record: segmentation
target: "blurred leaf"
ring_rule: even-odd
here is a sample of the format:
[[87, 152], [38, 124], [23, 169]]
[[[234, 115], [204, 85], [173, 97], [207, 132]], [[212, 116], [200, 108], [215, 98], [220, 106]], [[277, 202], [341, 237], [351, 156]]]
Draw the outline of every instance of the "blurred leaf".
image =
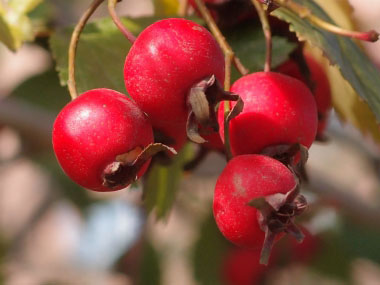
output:
[[352, 16], [353, 12], [353, 9], [350, 4], [348, 0], [336, 0], [332, 1], [318, 0], [314, 0], [317, 4], [323, 8], [326, 13], [341, 27], [348, 29], [355, 29], [356, 25], [354, 21]]
[[161, 16], [168, 16], [175, 15], [178, 13], [179, 7], [179, 1], [177, 0], [155, 0], [153, 1], [155, 14]]
[[46, 109], [52, 111], [57, 114], [70, 100], [69, 94], [66, 88], [62, 87], [59, 82], [58, 76], [55, 70], [51, 69], [41, 74], [31, 77], [22, 83], [12, 91], [12, 95], [33, 104], [37, 105]]
[[[116, 90], [120, 92], [126, 93], [124, 83], [123, 70], [125, 58], [131, 45], [115, 26], [111, 19], [99, 19], [94, 22], [87, 24], [79, 40], [76, 58], [76, 82], [79, 93], [96, 88], [108, 88]], [[68, 77], [68, 50], [72, 28], [54, 34], [51, 38], [50, 43], [53, 55], [57, 63], [57, 69], [59, 73], [60, 81], [62, 85], [66, 85]], [[154, 22], [158, 18], [138, 18], [140, 19], [128, 20], [123, 19], [123, 22], [133, 34], [137, 34], [142, 31], [145, 27]]]
[[40, 4], [42, 0], [10, 0], [5, 3], [0, 1], [0, 39], [7, 47], [13, 51], [15, 51], [20, 48], [20, 47], [24, 41], [32, 41], [34, 38], [34, 32], [32, 23], [28, 17], [27, 13], [31, 11], [35, 8]]
[[158, 219], [166, 218], [169, 213], [175, 199], [183, 173], [183, 166], [191, 155], [192, 151], [190, 145], [188, 144], [174, 157], [170, 165], [166, 166], [155, 164], [149, 172], [146, 181], [144, 181], [144, 189], [145, 205], [149, 213], [154, 209]]
[[[225, 35], [233, 50], [247, 68], [252, 72], [262, 71], [264, 66], [266, 49], [265, 44], [265, 38], [262, 31], [262, 27], [258, 26], [248, 25], [244, 23], [244, 24], [235, 29], [225, 31]], [[289, 55], [296, 47], [295, 43], [288, 42], [285, 38], [274, 36], [273, 39], [272, 66], [276, 66], [285, 61]], [[233, 70], [232, 80], [234, 81], [240, 77], [240, 76], [233, 67]]]
[[370, 228], [353, 222], [347, 217], [342, 217], [341, 221], [338, 226], [334, 229], [334, 232], [330, 232], [324, 235], [323, 242], [323, 247], [319, 250], [316, 262], [313, 264], [313, 268], [326, 275], [334, 276], [346, 281], [345, 285], [352, 275], [352, 263], [359, 258], [365, 258], [371, 260], [380, 264], [380, 246], [379, 242], [380, 234], [380, 229]]
[[0, 284], [4, 284], [5, 282], [5, 272], [4, 268], [5, 260], [7, 252], [7, 243], [6, 243], [4, 238], [0, 234]]
[[202, 224], [199, 230], [199, 238], [194, 245], [193, 258], [194, 273], [197, 280], [201, 285], [209, 285], [222, 284], [221, 275], [221, 267], [225, 251], [229, 245], [218, 229], [213, 216], [211, 213]]
[[324, 237], [323, 246], [318, 253], [317, 257], [311, 265], [313, 269], [325, 275], [341, 279], [341, 280], [346, 281], [345, 284], [349, 282], [351, 271], [351, 267], [352, 259], [347, 251], [347, 249], [342, 243], [341, 237], [336, 235], [332, 233], [330, 233]]
[[8, 6], [14, 11], [20, 14], [25, 14], [32, 11], [34, 9], [43, 1], [41, 0], [9, 0], [8, 2]]
[[371, 260], [380, 264], [380, 229], [376, 229], [363, 226], [352, 222], [348, 219], [346, 219], [343, 225], [340, 237], [341, 238], [341, 242], [345, 247], [350, 255], [354, 258], [366, 258]]
[[148, 242], [146, 242], [144, 248], [142, 259], [140, 267], [140, 279], [137, 285], [153, 285], [151, 284], [157, 285], [161, 284], [161, 276], [160, 259], [157, 252], [152, 245]]
[[[367, 103], [379, 122], [380, 116], [380, 74], [376, 68], [356, 43], [349, 38], [337, 36], [313, 25], [307, 20], [302, 18], [289, 10], [281, 8], [273, 12], [275, 16], [288, 22], [291, 24], [291, 29], [295, 31], [299, 39], [308, 42], [313, 46], [320, 48], [332, 64], [338, 67], [342, 75], [349, 83], [358, 95]], [[331, 18], [315, 3], [309, 0], [297, 0], [297, 2], [307, 7], [315, 15], [329, 22], [332, 22]], [[363, 107], [358, 110], [353, 110], [352, 106], [353, 102], [350, 102], [350, 114], [342, 113], [340, 115], [353, 121], [353, 114], [357, 122], [363, 119]], [[335, 107], [339, 110], [344, 110], [340, 104], [345, 104], [346, 96], [344, 100], [334, 101]], [[340, 95], [345, 97], [345, 94]]]

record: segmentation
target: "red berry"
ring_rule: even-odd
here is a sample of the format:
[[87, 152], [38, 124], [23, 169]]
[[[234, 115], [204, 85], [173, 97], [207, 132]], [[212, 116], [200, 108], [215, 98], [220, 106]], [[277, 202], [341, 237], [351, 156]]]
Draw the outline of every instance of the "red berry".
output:
[[208, 76], [215, 75], [220, 82], [224, 82], [224, 55], [214, 38], [205, 28], [189, 20], [173, 18], [159, 21], [149, 26], [140, 34], [127, 55], [124, 68], [124, 77], [127, 91], [143, 111], [147, 113], [154, 128], [167, 135], [170, 129], [177, 128], [185, 130], [189, 111], [187, 104], [187, 96], [192, 86]]
[[259, 210], [248, 204], [254, 199], [280, 193], [285, 194], [293, 189], [296, 185], [295, 179], [291, 171], [280, 162], [267, 156], [259, 155], [243, 155], [237, 156], [230, 160], [218, 179], [215, 188], [213, 206], [214, 217], [219, 228], [223, 235], [229, 240], [237, 245], [248, 247], [254, 249], [262, 248], [265, 234], [259, 222]]
[[260, 250], [251, 250], [243, 248], [233, 247], [228, 253], [224, 259], [222, 264], [222, 268], [223, 284], [228, 285], [248, 285], [259, 284], [265, 273], [268, 269], [267, 267], [259, 263], [260, 257]]
[[210, 128], [205, 128], [200, 126], [199, 134], [208, 142], [203, 143], [202, 146], [209, 150], [213, 150], [219, 152], [224, 152], [224, 145], [220, 137], [219, 133]]
[[[326, 127], [327, 121], [327, 117], [329, 112], [332, 107], [331, 96], [331, 92], [328, 78], [322, 66], [311, 56], [307, 54], [304, 54], [304, 57], [310, 72], [310, 79], [313, 86], [313, 92], [317, 106], [318, 116], [319, 120], [318, 123], [318, 135], [322, 135]], [[307, 84], [307, 81], [296, 62], [292, 60], [288, 60], [277, 68], [277, 71], [296, 78]]]
[[[247, 154], [252, 153], [259, 153], [266, 147], [284, 144], [290, 144], [299, 143], [309, 148], [315, 138], [317, 127], [317, 113], [315, 101], [309, 89], [300, 81], [294, 78], [278, 73], [272, 72], [258, 72], [243, 77], [236, 81], [231, 88], [231, 92], [238, 94], [244, 102], [244, 109], [239, 115], [230, 121], [230, 136], [231, 148], [233, 155]], [[220, 104], [218, 117], [220, 126], [224, 125], [224, 103]], [[224, 128], [220, 127], [220, 132], [221, 138], [224, 139]], [[234, 106], [235, 103], [229, 101], [230, 107]]]
[[[106, 168], [116, 161], [118, 156], [129, 152], [137, 148], [143, 148], [153, 142], [152, 128], [145, 114], [131, 100], [121, 93], [107, 89], [94, 89], [84, 93], [64, 107], [55, 120], [52, 137], [55, 154], [61, 166], [67, 175], [77, 183], [86, 188], [97, 191], [108, 191], [120, 189], [128, 185], [118, 185], [114, 188], [110, 188], [103, 185]], [[150, 162], [146, 162], [136, 175], [139, 177], [144, 174]]]
[[309, 231], [304, 228], [301, 229], [304, 235], [303, 243], [300, 243], [290, 237], [287, 237], [281, 240], [274, 250], [273, 254], [273, 258], [282, 262], [286, 264], [292, 262], [305, 263], [303, 264], [309, 263], [315, 258], [322, 244], [321, 239], [317, 236], [312, 235]]

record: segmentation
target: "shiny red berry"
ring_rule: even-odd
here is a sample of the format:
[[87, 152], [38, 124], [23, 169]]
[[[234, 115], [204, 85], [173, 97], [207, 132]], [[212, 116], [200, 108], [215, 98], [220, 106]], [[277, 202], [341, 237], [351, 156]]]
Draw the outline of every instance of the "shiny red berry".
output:
[[186, 123], [189, 114], [189, 110], [187, 97], [192, 86], [213, 74], [219, 82], [224, 82], [224, 55], [213, 36], [203, 27], [189, 20], [174, 18], [159, 21], [146, 28], [138, 37], [127, 55], [124, 68], [124, 78], [127, 91], [142, 110], [147, 113], [154, 128], [165, 135], [184, 142], [186, 134]]
[[[147, 117], [137, 106], [134, 102], [121, 93], [107, 89], [94, 89], [84, 93], [64, 107], [55, 120], [52, 137], [55, 154], [61, 166], [67, 175], [77, 183], [86, 188], [97, 191], [106, 191], [117, 190], [127, 186], [127, 184], [116, 184], [111, 187], [105, 182], [105, 176], [110, 170], [115, 162], [124, 162], [128, 160], [132, 161], [140, 151], [153, 141], [152, 128]], [[149, 163], [147, 161], [135, 175], [139, 177], [144, 174]], [[129, 157], [125, 155], [129, 153]]]
[[[243, 155], [237, 156], [230, 160], [218, 179], [215, 188], [213, 206], [214, 217], [219, 228], [223, 235], [229, 240], [237, 245], [247, 247], [254, 249], [259, 249], [263, 246], [265, 233], [264, 228], [265, 225], [260, 222], [259, 210], [249, 204], [255, 199], [261, 197], [266, 197], [275, 194], [286, 194], [296, 187], [296, 182], [295, 178], [292, 172], [280, 162], [267, 156], [259, 155]], [[272, 219], [268, 217], [269, 223]], [[274, 218], [277, 213], [273, 213]]]
[[[319, 137], [323, 137], [323, 134], [327, 124], [328, 115], [332, 107], [331, 91], [328, 78], [325, 71], [321, 65], [311, 56], [305, 52], [304, 56], [307, 66], [310, 72], [310, 82], [312, 86], [312, 91], [314, 95], [317, 106], [318, 116], [318, 131], [317, 133]], [[296, 62], [293, 60], [288, 60], [277, 68], [277, 71], [293, 77], [298, 79], [303, 81], [306, 85], [307, 81]]]
[[[309, 148], [315, 138], [317, 129], [317, 110], [315, 101], [312, 94], [305, 84], [295, 78], [278, 73], [272, 72], [258, 72], [243, 77], [236, 81], [231, 88], [231, 92], [238, 94], [244, 102], [244, 108], [242, 112], [230, 122], [230, 136], [231, 148], [233, 155], [237, 155], [255, 153], [260, 153], [264, 148], [278, 145], [299, 143]], [[224, 103], [220, 104], [218, 117], [220, 126], [224, 125]], [[220, 127], [220, 134], [222, 139], [224, 139], [224, 128]], [[229, 102], [230, 106], [234, 106], [235, 102]]]

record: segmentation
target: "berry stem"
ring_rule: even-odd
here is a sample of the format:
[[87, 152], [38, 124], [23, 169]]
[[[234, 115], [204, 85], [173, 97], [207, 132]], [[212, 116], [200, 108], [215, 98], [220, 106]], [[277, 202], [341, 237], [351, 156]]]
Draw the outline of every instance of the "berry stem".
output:
[[[206, 6], [202, 0], [195, 0], [195, 2], [203, 19], [205, 20], [212, 33], [215, 37], [217, 41], [222, 49], [225, 55], [225, 77], [224, 88], [227, 92], [230, 88], [231, 82], [231, 65], [233, 61], [235, 68], [242, 74], [240, 75], [245, 75], [249, 73], [249, 70], [243, 65], [238, 57], [234, 53], [231, 47], [228, 43], [218, 27], [215, 22]], [[228, 101], [225, 101], [224, 108], [224, 140], [226, 155], [227, 160], [230, 160], [232, 157], [230, 146], [229, 131], [229, 122], [228, 117], [230, 110], [230, 106]]]
[[233, 156], [231, 149], [230, 139], [229, 132], [230, 121], [234, 118], [242, 111], [244, 107], [244, 103], [240, 97], [239, 97], [234, 107], [230, 111], [230, 106], [226, 107], [227, 103], [229, 106], [230, 102], [228, 101], [224, 101], [224, 131], [224, 144], [226, 156], [227, 161], [232, 160]]
[[225, 54], [226, 63], [225, 73], [226, 71], [225, 81], [225, 85], [224, 83], [225, 90], [229, 90], [231, 77], [231, 62], [233, 62], [236, 68], [242, 75], [246, 75], [249, 71], [244, 66], [239, 59], [234, 53], [231, 47], [228, 43], [225, 38], [216, 24], [209, 11], [205, 5], [202, 0], [194, 0], [201, 14], [203, 19], [205, 20], [211, 31], [214, 36]]
[[70, 95], [73, 101], [78, 95], [77, 92], [75, 77], [75, 61], [77, 46], [80, 36], [80, 35], [84, 28], [88, 20], [94, 12], [104, 0], [94, 0], [87, 9], [81, 17], [74, 29], [71, 37], [68, 54], [68, 87]]
[[259, 16], [264, 34], [266, 42], [266, 56], [265, 60], [264, 69], [265, 72], [269, 72], [271, 69], [272, 48], [272, 39], [271, 30], [268, 18], [267, 12], [264, 8], [263, 5], [256, 0], [251, 0], [251, 1], [255, 8]]
[[123, 24], [120, 19], [117, 15], [115, 8], [116, 4], [121, 0], [108, 0], [108, 10], [111, 17], [113, 21], [122, 34], [126, 37], [131, 44], [133, 44], [136, 39], [136, 38]]
[[181, 1], [179, 9], [178, 14], [180, 17], [185, 17], [187, 15], [189, 6], [189, 1], [187, 0], [183, 0], [185, 1]]
[[327, 22], [316, 16], [312, 14], [309, 9], [296, 3], [292, 1], [286, 0], [273, 0], [278, 6], [286, 8], [298, 14], [302, 18], [306, 18], [314, 25], [325, 30], [337, 35], [348, 37], [371, 42], [376, 42], [379, 38], [379, 33], [373, 30], [366, 32], [360, 32], [348, 30], [342, 28]]

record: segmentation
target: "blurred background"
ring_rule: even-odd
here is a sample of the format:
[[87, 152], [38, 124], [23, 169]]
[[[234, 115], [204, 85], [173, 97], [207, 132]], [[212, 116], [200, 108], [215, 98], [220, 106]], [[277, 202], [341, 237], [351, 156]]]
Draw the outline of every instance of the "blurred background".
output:
[[[313, 144], [307, 168], [310, 174], [310, 183], [304, 190], [311, 205], [309, 210], [301, 222], [308, 234], [304, 244], [299, 245], [287, 239], [282, 240], [276, 248], [269, 268], [264, 268], [250, 261], [256, 253], [235, 248], [221, 237], [212, 217], [211, 206], [215, 181], [225, 165], [225, 157], [214, 151], [193, 171], [185, 173], [180, 182], [171, 212], [161, 215], [154, 211], [149, 216], [142, 200], [141, 182], [130, 188], [113, 193], [95, 193], [81, 188], [66, 177], [55, 160], [51, 145], [51, 130], [56, 114], [70, 99], [67, 89], [61, 86], [48, 41], [51, 32], [74, 24], [88, 5], [89, 0], [43, 1], [29, 16], [47, 29], [42, 29], [34, 42], [25, 44], [15, 53], [0, 45], [0, 284], [15, 285], [52, 284], [182, 284], [221, 284], [233, 276], [249, 276], [251, 284], [380, 284], [380, 151], [378, 143], [369, 135], [364, 135], [348, 122], [342, 123], [333, 111], [327, 129], [328, 142]], [[354, 9], [353, 17], [359, 30], [380, 29], [380, 2], [376, 0], [349, 0]], [[154, 12], [154, 3], [149, 0], [127, 0], [117, 6], [119, 15], [135, 18], [151, 16]], [[380, 43], [363, 45], [374, 63], [380, 68]], [[93, 19], [107, 17], [106, 7], [100, 7]], [[196, 146], [188, 145], [187, 153], [196, 152]]]

